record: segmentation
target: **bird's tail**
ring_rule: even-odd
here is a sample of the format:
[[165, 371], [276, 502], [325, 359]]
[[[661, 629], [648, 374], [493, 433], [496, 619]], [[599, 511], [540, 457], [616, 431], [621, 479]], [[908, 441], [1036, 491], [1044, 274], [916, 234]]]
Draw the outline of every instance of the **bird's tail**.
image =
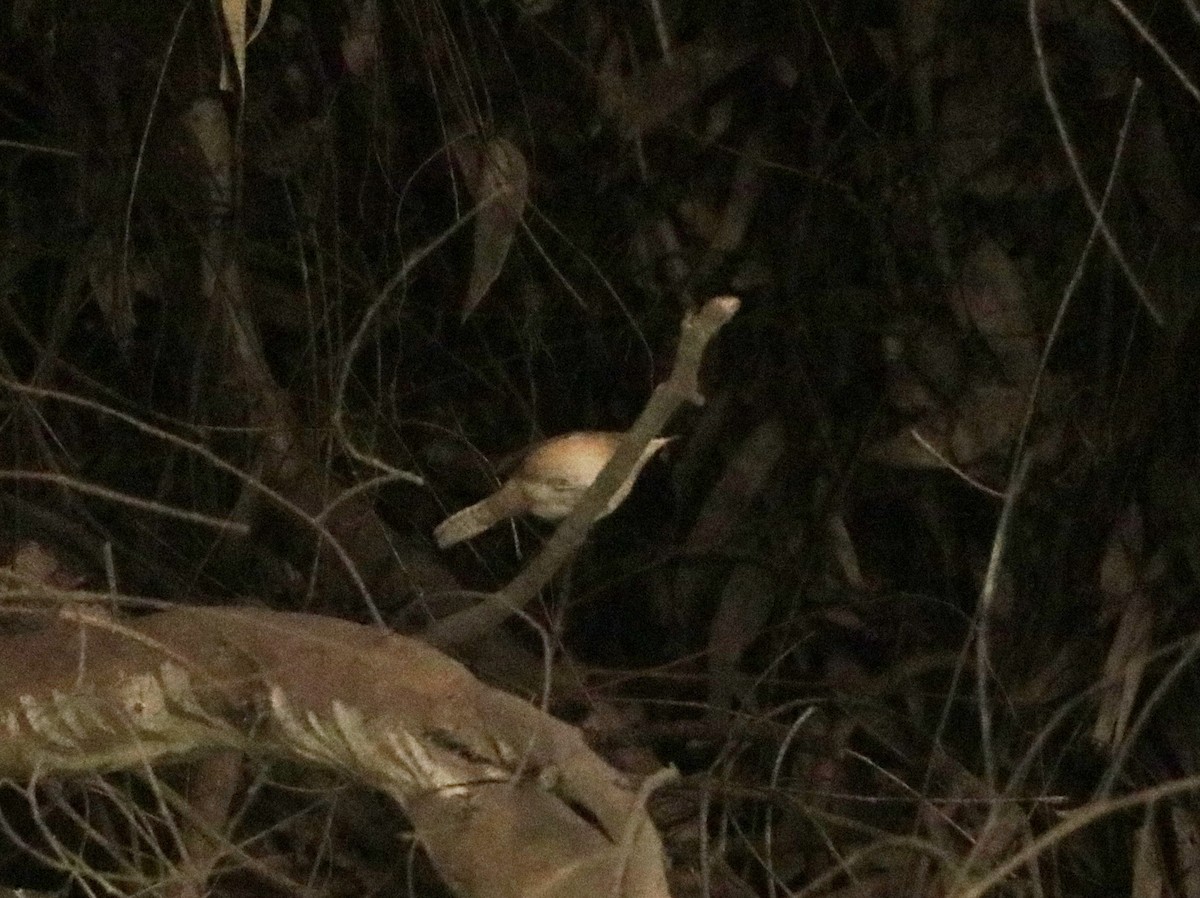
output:
[[434, 529], [434, 538], [439, 548], [444, 549], [471, 538], [483, 532], [502, 520], [511, 517], [518, 512], [518, 499], [506, 486], [488, 497], [451, 515]]

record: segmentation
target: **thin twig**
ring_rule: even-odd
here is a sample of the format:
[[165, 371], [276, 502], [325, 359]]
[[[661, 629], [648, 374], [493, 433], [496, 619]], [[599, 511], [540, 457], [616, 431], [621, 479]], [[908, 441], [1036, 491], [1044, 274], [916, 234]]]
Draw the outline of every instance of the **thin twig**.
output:
[[974, 882], [948, 893], [953, 898], [981, 898], [1022, 867], [1033, 862], [1036, 858], [1071, 835], [1108, 817], [1133, 808], [1148, 807], [1174, 796], [1200, 791], [1200, 776], [1192, 776], [1162, 783], [1112, 800], [1089, 802], [1032, 841], [1008, 859], [990, 870]]
[[[1119, 243], [1103, 217], [1103, 207], [1097, 201], [1089, 185], [1052, 85], [1042, 37], [1040, 20], [1038, 14], [1038, 0], [1030, 0], [1028, 8], [1029, 25], [1039, 77], [1045, 101], [1059, 135], [1061, 145], [1084, 201], [1119, 268], [1155, 323], [1162, 328], [1164, 324], [1164, 316], [1132, 270]], [[1135, 81], [1135, 97], [1141, 81]]]
[[[86, 397], [51, 389], [31, 386], [0, 376], [0, 390], [6, 389], [20, 396], [62, 402], [86, 409], [122, 422], [133, 429], [200, 457], [217, 469], [231, 475], [241, 483], [311, 527], [338, 558], [355, 588], [364, 599], [375, 623], [382, 627], [386, 626], [379, 615], [367, 586], [360, 575], [354, 562], [335, 535], [327, 528], [320, 517], [314, 517], [284, 495], [235, 465], [225, 460], [199, 442], [185, 439], [134, 416]], [[87, 487], [74, 479], [63, 484], [81, 492], [88, 492]], [[19, 472], [24, 479], [49, 479], [34, 472]], [[236, 525], [231, 525], [226, 531], [239, 532]], [[104, 497], [114, 501], [113, 495]], [[210, 523], [200, 520], [195, 523]]]

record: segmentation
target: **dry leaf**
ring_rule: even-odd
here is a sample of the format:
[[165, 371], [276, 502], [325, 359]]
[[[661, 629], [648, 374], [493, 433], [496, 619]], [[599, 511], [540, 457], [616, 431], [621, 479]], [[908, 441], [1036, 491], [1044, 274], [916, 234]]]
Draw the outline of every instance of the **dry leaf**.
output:
[[372, 67], [378, 58], [380, 35], [380, 20], [377, 0], [366, 0], [353, 12], [350, 23], [344, 34], [341, 44], [342, 59], [347, 71], [356, 76], [362, 76]]
[[[268, 18], [273, 0], [260, 0], [258, 7], [258, 15], [253, 31], [247, 36], [246, 27], [248, 12], [247, 0], [221, 0], [221, 13], [232, 52], [240, 86], [244, 89], [246, 65], [246, 52], [249, 45], [260, 33]], [[222, 75], [222, 89], [230, 89], [224, 69]]]
[[1139, 589], [1130, 596], [1104, 664], [1104, 680], [1108, 685], [1102, 694], [1092, 735], [1096, 744], [1108, 749], [1115, 749], [1124, 739], [1145, 671], [1155, 616], [1144, 592]]
[[593, 77], [595, 84], [597, 108], [601, 116], [607, 119], [620, 119], [627, 104], [627, 90], [622, 70], [622, 46], [618, 40], [612, 39], [607, 42], [595, 66]]
[[1131, 898], [1159, 898], [1168, 893], [1164, 890], [1167, 880], [1163, 856], [1157, 837], [1152, 812], [1144, 813], [1143, 823], [1136, 832], [1133, 862], [1133, 872], [1130, 892]]
[[989, 383], [975, 385], [958, 403], [955, 410], [955, 424], [949, 440], [949, 457], [959, 465], [971, 465], [991, 453], [1005, 451], [1016, 437], [1024, 417], [1026, 402], [1026, 388]]
[[16, 547], [8, 565], [0, 566], [0, 578], [10, 578], [21, 584], [36, 585], [62, 589], [76, 589], [85, 582], [84, 578], [66, 569], [60, 562], [58, 558], [36, 541], [29, 540]]
[[[949, 462], [960, 467], [969, 467], [991, 456], [1007, 452], [1019, 434], [1026, 413], [1027, 387], [988, 382], [974, 383], [952, 408], [932, 403], [916, 424], [877, 442], [870, 450], [870, 456], [876, 461], [903, 468], [942, 468]], [[1041, 458], [1051, 454], [1057, 445], [1053, 426], [1048, 433], [1038, 432], [1039, 440], [1033, 444], [1036, 457]], [[1059, 385], [1053, 378], [1046, 378], [1043, 391], [1043, 406], [1059, 393]], [[896, 395], [893, 387], [893, 403], [902, 398], [914, 402], [932, 400], [928, 394], [918, 393]], [[912, 388], [912, 383], [898, 382]]]
[[732, 709], [734, 699], [742, 693], [742, 677], [738, 671], [738, 665], [744, 652], [759, 636], [767, 622], [775, 599], [775, 581], [773, 576], [759, 564], [741, 564], [732, 570], [723, 590], [720, 603], [711, 625], [708, 642], [708, 669], [709, 691], [707, 707], [710, 716], [719, 716]]
[[1198, 209], [1186, 184], [1175, 153], [1163, 122], [1161, 108], [1155, 104], [1147, 104], [1133, 122], [1134, 134], [1129, 143], [1131, 181], [1150, 210], [1166, 224], [1168, 231], [1185, 232], [1197, 218]]
[[1099, 574], [1099, 586], [1106, 599], [1102, 620], [1111, 620], [1119, 610], [1119, 604], [1137, 587], [1137, 569], [1144, 552], [1143, 525], [1139, 507], [1135, 504], [1125, 511], [1114, 527], [1107, 543]]
[[908, 414], [931, 412], [942, 406], [947, 399], [962, 394], [967, 378], [961, 335], [946, 322], [912, 316], [892, 324], [881, 342], [886, 365], [886, 390], [890, 405], [898, 411]]
[[1190, 804], [1172, 802], [1169, 813], [1171, 827], [1174, 837], [1174, 855], [1179, 873], [1177, 880], [1179, 898], [1200, 898], [1200, 828], [1197, 824], [1195, 813]]
[[521, 151], [505, 138], [495, 138], [485, 141], [470, 136], [452, 144], [452, 154], [476, 203], [480, 206], [475, 218], [472, 269], [462, 313], [464, 320], [476, 308], [500, 274], [529, 199], [529, 178], [527, 166]]
[[1155, 620], [1155, 613], [1147, 592], [1148, 571], [1157, 566], [1143, 562], [1143, 544], [1140, 512], [1135, 505], [1127, 511], [1110, 536], [1099, 578], [1107, 610], [1118, 609], [1118, 625], [1104, 663], [1104, 688], [1092, 733], [1093, 740], [1102, 747], [1115, 750], [1125, 736], [1145, 671]]
[[88, 279], [93, 299], [99, 308], [112, 335], [119, 345], [125, 346], [130, 339], [136, 323], [132, 301], [129, 271], [122, 272], [121, 267], [124, 261], [118, 253], [115, 239], [110, 235], [99, 233], [90, 240], [87, 253]]
[[710, 243], [713, 251], [729, 253], [741, 246], [753, 215], [765, 187], [765, 168], [763, 159], [766, 143], [764, 131], [760, 129], [753, 132], [744, 145], [734, 172], [725, 206], [721, 214], [719, 226]]
[[1026, 292], [1019, 272], [1007, 254], [993, 241], [985, 240], [969, 254], [963, 265], [956, 303], [958, 315], [973, 323], [995, 354], [1010, 382], [1021, 385], [1031, 382], [1038, 366], [1040, 341], [1026, 307]]
[[967, 70], [962, 77], [945, 84], [939, 101], [938, 132], [936, 155], [937, 182], [988, 200], [1012, 196], [1025, 176], [1026, 160], [1007, 157], [1004, 151], [1018, 124], [1016, 91], [1018, 87], [993, 70], [995, 51], [984, 47], [981, 71]]
[[699, 555], [711, 551], [725, 543], [729, 538], [733, 528], [745, 519], [745, 510], [759, 495], [767, 484], [770, 475], [788, 448], [788, 437], [781, 423], [772, 419], [759, 425], [740, 445], [717, 483], [708, 494], [694, 526], [687, 538], [685, 552]]
[[233, 171], [234, 145], [226, 112], [218, 98], [200, 98], [191, 104], [181, 116], [182, 125], [198, 151], [204, 164], [209, 188], [208, 200], [213, 212], [227, 212], [233, 196]]
[[532, 16], [541, 15], [552, 11], [558, 4], [558, 0], [516, 0], [516, 4], [524, 14]]
[[661, 61], [647, 65], [635, 76], [625, 79], [619, 73], [619, 46], [610, 45], [602, 64], [599, 94], [601, 112], [617, 120], [621, 133], [628, 137], [644, 134], [665, 124], [670, 117], [695, 103], [706, 90], [747, 63], [759, 49], [753, 44], [727, 45], [714, 37], [678, 46], [671, 62]]
[[869, 588], [863, 575], [854, 543], [843, 516], [839, 513], [829, 517], [826, 524], [826, 538], [829, 549], [846, 584], [856, 591], [868, 592]]
[[0, 572], [10, 573], [15, 579], [29, 583], [48, 584], [58, 568], [58, 562], [54, 555], [47, 551], [37, 541], [27, 541], [19, 546], [14, 553], [8, 566], [0, 568]]

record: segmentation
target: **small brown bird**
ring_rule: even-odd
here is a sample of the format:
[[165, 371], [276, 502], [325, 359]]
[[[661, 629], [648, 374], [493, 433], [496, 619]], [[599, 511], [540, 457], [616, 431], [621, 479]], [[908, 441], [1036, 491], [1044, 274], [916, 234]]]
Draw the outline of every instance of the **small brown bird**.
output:
[[[455, 513], [442, 522], [434, 531], [436, 543], [443, 549], [479, 534], [499, 522], [518, 515], [530, 514], [548, 521], [556, 521], [565, 518], [613, 455], [623, 437], [623, 433], [589, 431], [570, 433], [551, 438], [535, 446], [525, 457], [516, 470], [497, 491], [479, 502]], [[624, 501], [643, 467], [671, 438], [656, 438], [649, 442], [630, 474], [610, 499], [599, 517], [610, 514]]]

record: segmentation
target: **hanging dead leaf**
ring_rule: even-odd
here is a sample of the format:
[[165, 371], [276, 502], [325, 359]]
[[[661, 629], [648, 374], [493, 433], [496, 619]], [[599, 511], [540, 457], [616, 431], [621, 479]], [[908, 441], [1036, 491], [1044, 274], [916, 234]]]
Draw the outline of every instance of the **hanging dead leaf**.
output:
[[1152, 814], [1148, 812], [1134, 839], [1133, 872], [1133, 883], [1128, 892], [1134, 898], [1150, 898], [1170, 894], [1166, 889], [1166, 867], [1163, 861], [1163, 849], [1158, 843], [1158, 831], [1154, 823]]
[[871, 457], [886, 464], [904, 468], [940, 468], [949, 464], [965, 467], [975, 464], [991, 453], [1006, 449], [1020, 427], [1024, 410], [1024, 395], [1021, 390], [1003, 385], [983, 383], [974, 387], [951, 409], [935, 407], [926, 412], [914, 426], [879, 442], [871, 450]]
[[629, 138], [645, 134], [662, 126], [674, 115], [695, 104], [711, 87], [749, 62], [759, 50], [753, 44], [727, 44], [714, 35], [676, 47], [671, 62], [664, 60], [647, 65], [631, 77], [623, 77], [619, 70], [621, 49], [615, 42], [608, 47], [602, 61], [598, 92], [601, 113], [616, 121], [622, 134]]
[[529, 199], [529, 182], [528, 167], [520, 150], [505, 138], [482, 139], [467, 137], [452, 143], [452, 155], [475, 201], [479, 206], [474, 225], [472, 270], [461, 318], [466, 318], [473, 312], [500, 274]]
[[597, 104], [597, 108], [601, 116], [606, 119], [620, 120], [624, 109], [628, 102], [627, 89], [622, 71], [622, 47], [619, 41], [612, 39], [607, 42], [595, 66], [594, 78]]
[[1119, 611], [1125, 599], [1137, 586], [1138, 571], [1144, 552], [1143, 524], [1140, 510], [1135, 503], [1121, 515], [1110, 534], [1099, 572], [1099, 586], [1106, 599], [1105, 606], [1102, 612], [1102, 621], [1111, 621]]
[[769, 477], [784, 456], [788, 448], [788, 435], [782, 423], [775, 420], [767, 420], [761, 424], [738, 446], [716, 485], [709, 491], [696, 522], [685, 542], [685, 552], [699, 554], [712, 551], [726, 542], [740, 521], [744, 520], [746, 510], [760, 495], [769, 483]]
[[344, 31], [340, 49], [346, 70], [356, 76], [365, 75], [374, 65], [379, 55], [380, 39], [380, 18], [377, 0], [366, 0], [352, 13], [349, 25]]
[[937, 172], [936, 183], [981, 198], [995, 200], [1012, 197], [1022, 186], [1029, 160], [1006, 151], [1019, 127], [1022, 86], [1020, 77], [1004, 67], [998, 42], [982, 38], [978, 46], [980, 58], [977, 66], [956, 69], [956, 75], [939, 84], [936, 143], [932, 162]]
[[1178, 894], [1181, 898], [1200, 898], [1200, 830], [1194, 809], [1187, 803], [1172, 803], [1169, 812], [1174, 851], [1176, 859], [1176, 869], [1180, 871], [1180, 880]]
[[869, 588], [859, 563], [858, 552], [843, 516], [839, 513], [830, 516], [826, 523], [826, 540], [832, 556], [846, 584], [856, 591], [868, 592]]
[[751, 219], [765, 188], [765, 158], [767, 141], [765, 131], [761, 129], [753, 132], [746, 141], [734, 172], [725, 206], [721, 215], [720, 224], [711, 242], [711, 248], [718, 252], [730, 253], [739, 248], [742, 244]]
[[115, 237], [102, 231], [89, 241], [88, 252], [88, 279], [93, 298], [99, 308], [113, 336], [120, 345], [125, 346], [130, 339], [136, 323], [131, 292], [130, 274], [126, 260], [119, 255]]
[[1116, 524], [1110, 536], [1100, 571], [1099, 584], [1105, 598], [1105, 619], [1115, 612], [1119, 616], [1117, 628], [1104, 663], [1105, 688], [1102, 692], [1092, 735], [1094, 741], [1102, 747], [1114, 750], [1125, 737], [1145, 671], [1156, 615], [1147, 588], [1159, 566], [1153, 560], [1146, 562], [1141, 514], [1138, 506], [1131, 506]]
[[[268, 18], [273, 0], [260, 0], [256, 22], [252, 31], [247, 35], [248, 0], [222, 0], [221, 5], [222, 17], [237, 71], [239, 85], [244, 89], [245, 80], [247, 48], [260, 33]], [[232, 89], [223, 65], [221, 79], [221, 89], [226, 90]]]
[[215, 209], [225, 213], [231, 205], [233, 193], [233, 162], [235, 151], [234, 142], [226, 112], [220, 101], [212, 97], [198, 99], [181, 114], [180, 121], [205, 167], [206, 183], [209, 191], [208, 202]]
[[525, 15], [532, 16], [543, 15], [553, 10], [558, 4], [558, 0], [517, 0], [517, 5]]
[[949, 443], [951, 458], [959, 465], [971, 465], [990, 453], [1006, 450], [1016, 437], [1024, 417], [1027, 397], [1024, 389], [996, 383], [983, 383], [974, 386], [960, 401], [955, 410], [955, 424]]
[[1027, 295], [1020, 273], [1011, 259], [994, 241], [985, 240], [970, 253], [964, 262], [956, 298], [956, 312], [975, 326], [996, 356], [1010, 382], [1017, 384], [1026, 384], [1032, 381], [1038, 366], [1041, 343], [1027, 309]]
[[931, 411], [946, 403], [948, 399], [960, 395], [965, 387], [967, 372], [960, 334], [945, 322], [917, 316], [912, 316], [893, 322], [883, 339], [882, 348], [886, 365], [886, 392], [889, 403], [895, 410], [908, 414], [917, 414]]
[[1141, 198], [1150, 210], [1162, 220], [1171, 231], [1186, 231], [1196, 219], [1198, 209], [1187, 187], [1163, 120], [1163, 110], [1154, 104], [1144, 109], [1134, 120], [1134, 136], [1129, 142], [1131, 180]]
[[[917, 423], [877, 442], [869, 451], [875, 461], [903, 468], [971, 467], [990, 457], [995, 458], [1010, 451], [1024, 424], [1028, 400], [1028, 386], [976, 379], [953, 405], [918, 390], [915, 382], [899, 384], [911, 392], [897, 394], [889, 384], [889, 396], [899, 408], [898, 400], [909, 400], [910, 406], [904, 410], [922, 412]], [[1064, 422], [1044, 413], [1035, 416], [1033, 429], [1027, 436], [1026, 446], [1035, 460], [1053, 458], [1061, 449]], [[1048, 374], [1042, 380], [1037, 399], [1038, 412], [1061, 407], [1069, 385], [1060, 378]]]
[[1138, 588], [1128, 596], [1114, 637], [1104, 664], [1104, 680], [1107, 688], [1101, 693], [1100, 705], [1092, 734], [1093, 740], [1102, 747], [1113, 750], [1123, 741], [1134, 710], [1135, 702], [1145, 671], [1155, 619], [1154, 610], [1144, 589]]
[[709, 631], [708, 654], [709, 693], [707, 707], [711, 717], [719, 718], [733, 709], [735, 700], [745, 692], [744, 676], [739, 673], [738, 666], [745, 652], [761, 634], [768, 621], [776, 596], [776, 585], [773, 575], [758, 564], [741, 564], [731, 571]]

